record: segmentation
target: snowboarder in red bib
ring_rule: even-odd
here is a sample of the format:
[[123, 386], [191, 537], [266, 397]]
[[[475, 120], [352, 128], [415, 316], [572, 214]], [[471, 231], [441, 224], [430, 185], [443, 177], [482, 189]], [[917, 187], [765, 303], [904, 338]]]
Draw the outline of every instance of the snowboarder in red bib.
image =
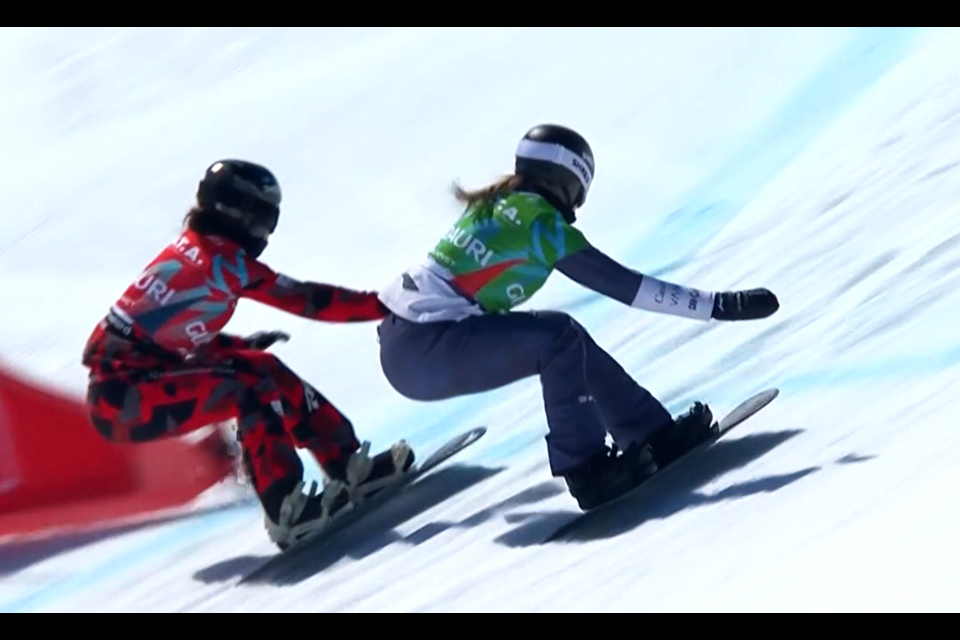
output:
[[[582, 509], [588, 511], [618, 498], [710, 437], [717, 429], [711, 409], [701, 402], [675, 419], [658, 399], [636, 381], [570, 315], [560, 312], [522, 312], [514, 310], [532, 299], [556, 271], [584, 287], [632, 308], [698, 321], [746, 321], [772, 317], [779, 309], [779, 300], [770, 290], [712, 291], [666, 282], [626, 267], [593, 246], [575, 226], [579, 209], [584, 205], [595, 175], [594, 153], [580, 133], [561, 126], [545, 125], [530, 129], [517, 146], [514, 172], [478, 191], [455, 190], [464, 211], [420, 261], [398, 275], [380, 296], [392, 313], [380, 326], [382, 370], [395, 389], [407, 398], [429, 402], [488, 392], [530, 378], [540, 378], [548, 428], [548, 452], [552, 475], [563, 478]], [[612, 449], [606, 445], [607, 435], [615, 441]]]
[[[263, 166], [229, 159], [212, 165], [199, 185], [196, 204], [187, 214], [184, 233], [149, 264], [96, 328], [85, 349], [82, 362], [90, 369], [88, 404], [92, 423], [103, 436], [117, 443], [141, 443], [182, 436], [208, 426], [236, 419], [244, 469], [261, 501], [270, 538], [282, 548], [323, 527], [338, 510], [399, 479], [414, 463], [413, 451], [403, 441], [371, 459], [368, 443], [361, 444], [350, 421], [325, 397], [266, 350], [289, 335], [274, 331], [241, 338], [222, 332], [243, 297], [305, 318], [332, 323], [376, 322], [389, 314], [374, 292], [360, 292], [332, 285], [298, 281], [273, 271], [259, 260], [278, 224], [282, 192], [274, 175]], [[327, 477], [322, 494], [304, 493], [303, 466], [296, 449], [309, 450]]]

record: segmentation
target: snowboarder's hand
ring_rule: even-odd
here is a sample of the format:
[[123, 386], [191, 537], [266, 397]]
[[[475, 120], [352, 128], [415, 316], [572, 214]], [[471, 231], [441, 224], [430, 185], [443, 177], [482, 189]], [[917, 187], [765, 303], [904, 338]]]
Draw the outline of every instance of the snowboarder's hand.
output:
[[741, 321], [762, 319], [772, 316], [779, 310], [780, 306], [778, 299], [772, 292], [766, 289], [757, 289], [745, 291], [720, 293], [716, 296], [713, 314], [713, 319], [723, 321]]
[[264, 351], [280, 342], [287, 342], [291, 339], [291, 335], [278, 331], [270, 332], [258, 332], [246, 338], [246, 341], [250, 349]]

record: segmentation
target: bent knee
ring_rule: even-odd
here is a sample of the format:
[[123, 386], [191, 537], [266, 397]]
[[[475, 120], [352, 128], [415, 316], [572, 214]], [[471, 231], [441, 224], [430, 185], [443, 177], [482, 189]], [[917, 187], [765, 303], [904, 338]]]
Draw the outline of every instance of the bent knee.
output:
[[94, 382], [89, 385], [87, 395], [86, 409], [88, 420], [101, 437], [109, 441], [116, 441], [116, 422], [113, 415], [114, 411], [104, 407], [110, 407], [110, 390], [103, 385]]
[[116, 422], [109, 416], [93, 408], [88, 411], [88, 417], [95, 430], [98, 432], [101, 437], [110, 442], [118, 442]]

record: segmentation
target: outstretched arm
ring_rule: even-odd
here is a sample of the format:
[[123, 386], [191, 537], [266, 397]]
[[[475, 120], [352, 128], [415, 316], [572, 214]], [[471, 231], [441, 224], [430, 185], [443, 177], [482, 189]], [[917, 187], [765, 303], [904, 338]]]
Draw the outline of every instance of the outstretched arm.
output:
[[661, 281], [629, 269], [592, 246], [562, 258], [556, 265], [557, 270], [581, 285], [629, 306], [653, 312], [706, 321], [712, 318], [716, 294]]
[[557, 270], [582, 286], [632, 307], [652, 312], [704, 321], [713, 319], [731, 321], [767, 318], [779, 309], [779, 304], [774, 295], [766, 290], [724, 293], [700, 290], [659, 280], [627, 268], [592, 246], [587, 247], [566, 256], [556, 263]]
[[242, 296], [297, 316], [313, 320], [335, 323], [354, 323], [374, 321], [385, 318], [389, 312], [379, 299], [376, 292], [358, 291], [334, 285], [299, 281], [273, 271], [258, 262], [256, 273], [252, 274], [251, 283], [240, 292]]

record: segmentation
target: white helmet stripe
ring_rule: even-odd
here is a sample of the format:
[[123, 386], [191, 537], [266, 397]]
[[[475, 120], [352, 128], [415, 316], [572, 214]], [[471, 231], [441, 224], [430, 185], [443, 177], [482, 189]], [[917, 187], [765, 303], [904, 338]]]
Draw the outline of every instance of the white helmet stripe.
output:
[[593, 179], [593, 175], [587, 162], [581, 157], [560, 145], [524, 139], [519, 144], [516, 154], [520, 158], [550, 162], [564, 167], [572, 171], [579, 179], [584, 188], [585, 193], [589, 191]]

